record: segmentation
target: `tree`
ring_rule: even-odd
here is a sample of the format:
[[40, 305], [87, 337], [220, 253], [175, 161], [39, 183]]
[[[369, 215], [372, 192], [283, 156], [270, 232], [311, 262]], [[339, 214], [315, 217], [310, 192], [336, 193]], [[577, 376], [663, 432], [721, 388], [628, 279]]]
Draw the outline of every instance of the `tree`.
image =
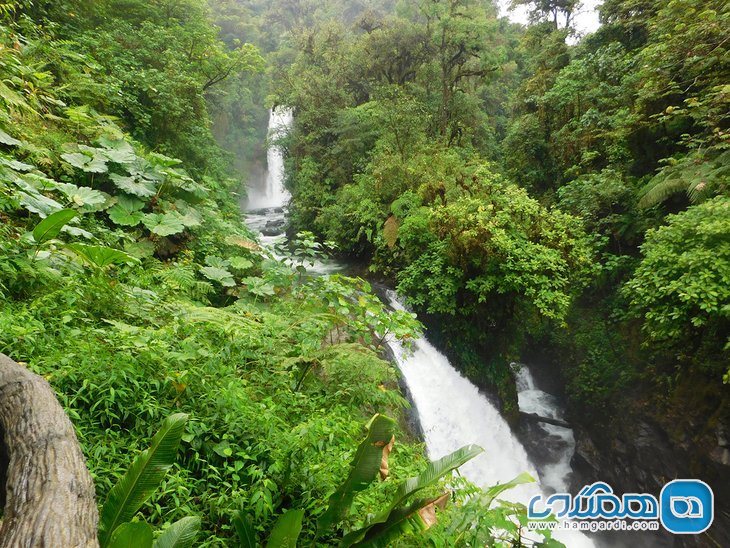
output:
[[459, 94], [468, 93], [488, 75], [498, 70], [499, 64], [495, 49], [489, 38], [494, 35], [496, 24], [494, 13], [486, 10], [483, 4], [474, 0], [437, 0], [421, 2], [419, 7], [430, 36], [433, 59], [440, 88], [436, 91], [439, 95], [438, 131], [439, 135], [450, 142], [458, 141], [460, 136], [459, 120], [455, 116]]
[[532, 22], [548, 21], [551, 22], [555, 29], [560, 28], [561, 22], [560, 17], [562, 17], [562, 24], [563, 28], [570, 28], [574, 14], [580, 9], [581, 5], [580, 0], [512, 0], [511, 5], [512, 8], [519, 6], [527, 6], [529, 10], [529, 15]]
[[97, 512], [94, 487], [73, 427], [47, 381], [0, 353], [0, 432], [2, 444], [0, 451], [0, 476], [2, 488], [3, 518], [0, 522], [0, 547], [55, 545], [92, 547], [96, 544]]
[[711, 358], [703, 364], [710, 369], [722, 362], [721, 357], [728, 349], [730, 326], [730, 228], [730, 197], [717, 197], [678, 214], [667, 217], [667, 224], [647, 232], [645, 243], [641, 246], [642, 260], [632, 279], [626, 283], [623, 292], [630, 301], [633, 312], [642, 319], [643, 329], [650, 341], [683, 353], [693, 353], [702, 348]]

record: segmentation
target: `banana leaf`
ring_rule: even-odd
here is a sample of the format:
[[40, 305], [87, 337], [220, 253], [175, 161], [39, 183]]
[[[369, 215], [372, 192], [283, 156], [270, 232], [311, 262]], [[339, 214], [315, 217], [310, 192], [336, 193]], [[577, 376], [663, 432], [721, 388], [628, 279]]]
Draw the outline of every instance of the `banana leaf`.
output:
[[180, 413], [166, 418], [161, 428], [153, 438], [150, 447], [138, 456], [125, 474], [110, 491], [101, 513], [100, 522], [99, 541], [101, 548], [107, 547], [111, 536], [120, 525], [131, 520], [146, 500], [152, 495], [175, 460], [179, 444], [184, 431], [188, 416]]
[[191, 548], [196, 537], [200, 529], [201, 521], [199, 517], [185, 517], [170, 525], [154, 542], [153, 548]]
[[56, 237], [64, 226], [78, 214], [75, 210], [67, 209], [63, 209], [49, 215], [39, 223], [33, 230], [32, 234], [36, 243], [40, 244]]
[[383, 415], [377, 414], [371, 420], [368, 425], [367, 436], [360, 444], [354, 457], [351, 470], [347, 478], [330, 497], [328, 508], [318, 521], [318, 535], [325, 531], [346, 517], [356, 493], [365, 489], [376, 477], [380, 470], [383, 457], [383, 452], [393, 438], [396, 424], [394, 420]]
[[128, 522], [121, 525], [117, 528], [111, 536], [108, 546], [111, 548], [151, 548], [153, 544], [153, 531], [149, 524], [142, 522]]
[[244, 516], [243, 512], [239, 510], [235, 515], [233, 521], [234, 527], [238, 535], [240, 548], [258, 548], [257, 536], [251, 520], [248, 516]]
[[290, 510], [278, 518], [273, 528], [267, 543], [267, 548], [296, 548], [298, 538], [302, 528], [302, 522], [304, 510], [298, 509], [296, 510]]
[[[408, 527], [414, 527], [417, 522], [407, 516], [421, 508], [415, 504], [406, 507], [399, 507], [408, 498], [420, 490], [436, 483], [439, 479], [483, 452], [481, 447], [474, 445], [467, 445], [436, 461], [431, 462], [423, 472], [417, 476], [409, 478], [400, 485], [388, 508], [375, 517], [368, 525], [345, 536], [339, 545], [347, 547], [354, 545], [360, 542], [367, 542], [370, 538], [370, 530], [376, 526], [380, 526], [371, 534], [379, 536], [382, 529], [387, 528], [390, 532], [390, 525], [397, 528], [400, 524], [404, 524], [407, 517]], [[427, 504], [429, 501], [420, 501], [421, 505]]]

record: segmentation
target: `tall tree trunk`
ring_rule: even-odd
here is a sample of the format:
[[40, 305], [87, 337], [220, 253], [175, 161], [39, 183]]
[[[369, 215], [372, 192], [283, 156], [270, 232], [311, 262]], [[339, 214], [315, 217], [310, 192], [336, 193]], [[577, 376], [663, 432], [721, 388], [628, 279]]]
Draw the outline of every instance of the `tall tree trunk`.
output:
[[0, 452], [0, 492], [4, 492], [4, 506], [0, 523], [0, 548], [20, 547], [87, 548], [98, 546], [97, 535], [98, 515], [93, 484], [72, 425], [47, 381], [0, 353]]

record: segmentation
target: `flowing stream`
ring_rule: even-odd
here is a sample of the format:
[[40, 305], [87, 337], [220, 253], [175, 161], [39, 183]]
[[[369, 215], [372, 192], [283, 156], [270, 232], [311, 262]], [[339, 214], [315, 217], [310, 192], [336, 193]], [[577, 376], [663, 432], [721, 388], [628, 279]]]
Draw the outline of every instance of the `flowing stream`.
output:
[[[450, 364], [448, 359], [431, 344], [426, 335], [415, 342], [409, 350], [394, 339], [388, 343], [410, 393], [424, 437], [429, 458], [439, 458], [467, 444], [479, 444], [486, 451], [462, 467], [461, 472], [473, 483], [485, 487], [508, 481], [523, 472], [529, 472], [538, 482], [517, 487], [504, 493], [503, 498], [525, 504], [536, 494], [567, 490], [570, 472], [570, 461], [575, 445], [570, 428], [545, 424], [533, 428], [531, 435], [537, 436], [536, 447], [545, 453], [539, 461], [531, 459], [525, 447], [500, 414], [496, 406]], [[247, 222], [250, 227], [262, 233], [262, 243], [271, 244], [284, 238], [285, 206], [290, 197], [283, 184], [283, 160], [279, 150], [274, 145], [268, 149], [268, 171], [263, 188], [252, 188], [249, 193]], [[537, 388], [529, 369], [521, 366], [516, 373], [520, 411], [561, 419], [562, 412], [556, 398]], [[270, 139], [291, 125], [292, 117], [290, 110], [275, 110], [270, 115], [269, 131]], [[571, 548], [595, 546], [589, 538], [578, 532], [557, 532], [553, 535]], [[386, 295], [387, 302], [393, 309], [404, 309], [404, 303], [394, 291], [389, 290]], [[321, 274], [344, 268], [336, 263], [315, 265], [314, 271]]]

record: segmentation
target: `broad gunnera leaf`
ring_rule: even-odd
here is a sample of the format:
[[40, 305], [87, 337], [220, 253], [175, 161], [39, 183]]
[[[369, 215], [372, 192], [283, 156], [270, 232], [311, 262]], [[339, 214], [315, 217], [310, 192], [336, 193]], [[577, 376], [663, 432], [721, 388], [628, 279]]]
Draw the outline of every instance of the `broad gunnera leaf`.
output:
[[152, 232], [161, 236], [168, 236], [180, 233], [184, 231], [185, 227], [184, 223], [182, 222], [183, 218], [178, 212], [173, 211], [162, 214], [151, 213], [145, 214], [142, 220], [145, 226]]
[[156, 184], [152, 181], [138, 177], [132, 176], [125, 176], [117, 174], [111, 174], [109, 177], [114, 183], [116, 187], [125, 192], [142, 198], [154, 196], [156, 193]]
[[88, 173], [105, 173], [108, 171], [107, 160], [103, 155], [93, 152], [99, 149], [93, 149], [90, 147], [84, 147], [87, 152], [82, 152], [66, 153], [61, 155], [61, 158], [71, 165]]
[[201, 267], [200, 272], [208, 279], [219, 283], [225, 287], [231, 287], [235, 286], [235, 281], [232, 274], [228, 270], [217, 267], [210, 266], [206, 267]]
[[19, 172], [28, 172], [36, 168], [35, 166], [11, 159], [3, 158], [0, 157], [0, 164], [1, 164]]
[[112, 162], [120, 164], [125, 164], [133, 162], [137, 157], [133, 148], [128, 142], [123, 139], [111, 139], [107, 137], [102, 137], [97, 141], [103, 148], [103, 154]]
[[57, 183], [55, 186], [76, 206], [87, 211], [98, 211], [102, 209], [110, 203], [111, 196], [103, 192], [87, 187], [79, 187], [75, 185], [67, 183]]
[[21, 144], [19, 140], [14, 138], [1, 129], [0, 130], [0, 143], [10, 146], [17, 146]]
[[144, 216], [141, 210], [144, 208], [144, 202], [135, 198], [121, 195], [117, 203], [107, 211], [111, 220], [116, 224], [124, 226], [136, 226], [141, 222]]

